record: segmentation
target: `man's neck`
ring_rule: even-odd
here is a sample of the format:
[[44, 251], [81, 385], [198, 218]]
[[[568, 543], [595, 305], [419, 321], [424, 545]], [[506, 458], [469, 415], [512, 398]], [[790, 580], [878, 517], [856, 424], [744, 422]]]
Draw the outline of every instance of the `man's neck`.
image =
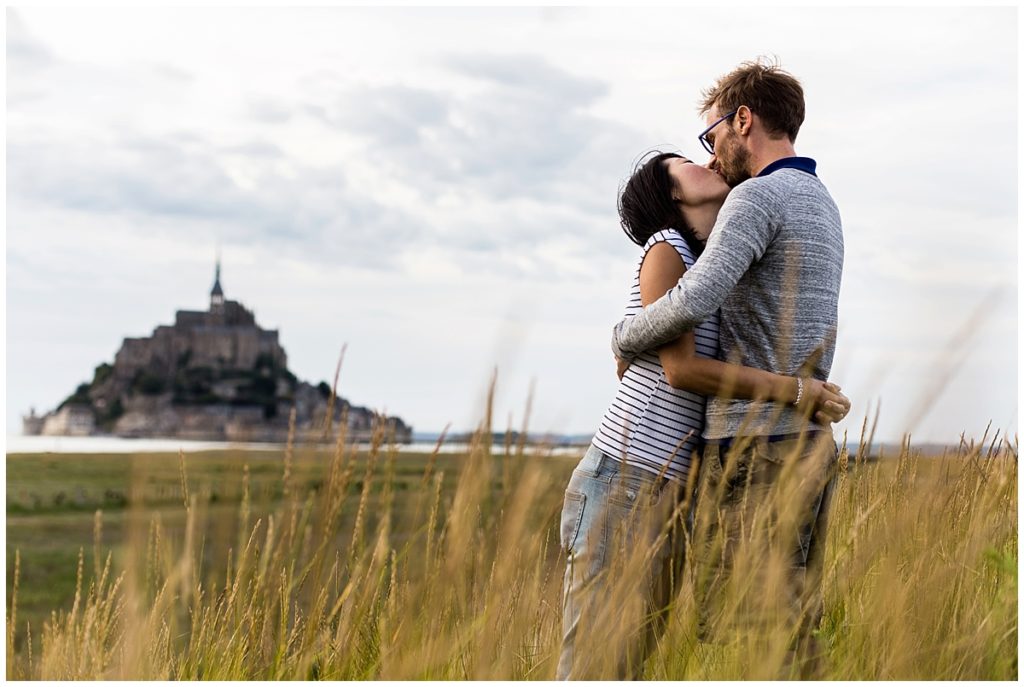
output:
[[796, 153], [792, 142], [786, 138], [778, 140], [768, 140], [757, 152], [752, 151], [750, 159], [750, 167], [749, 171], [751, 176], [755, 177], [769, 165], [780, 159], [791, 157], [795, 157]]

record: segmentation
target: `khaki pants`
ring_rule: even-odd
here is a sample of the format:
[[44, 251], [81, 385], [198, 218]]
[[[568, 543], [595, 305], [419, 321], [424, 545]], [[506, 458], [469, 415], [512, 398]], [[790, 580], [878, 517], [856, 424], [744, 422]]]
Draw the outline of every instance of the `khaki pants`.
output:
[[755, 643], [746, 656], [769, 655], [757, 653], [756, 646], [776, 648], [786, 653], [781, 674], [770, 677], [813, 677], [818, 671], [819, 650], [813, 635], [823, 613], [822, 576], [825, 544], [837, 456], [836, 445], [827, 433], [771, 442], [761, 439], [736, 439], [728, 449], [713, 445], [705, 446], [700, 468], [694, 524], [694, 541], [700, 552], [695, 563], [700, 618], [698, 632], [702, 639], [725, 643], [731, 639]]

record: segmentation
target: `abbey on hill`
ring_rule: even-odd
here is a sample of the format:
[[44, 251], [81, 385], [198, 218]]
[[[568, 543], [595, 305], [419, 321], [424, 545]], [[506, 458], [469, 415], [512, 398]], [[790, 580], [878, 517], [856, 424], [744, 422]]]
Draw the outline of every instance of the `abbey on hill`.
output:
[[[287, 355], [279, 343], [278, 331], [260, 328], [252, 312], [236, 301], [225, 299], [220, 280], [220, 263], [218, 259], [208, 311], [177, 311], [174, 324], [158, 326], [150, 337], [125, 338], [111, 365], [106, 362], [96, 367], [92, 381], [84, 383], [55, 410], [40, 417], [33, 411], [22, 419], [25, 435], [83, 435], [106, 434], [125, 437], [171, 437], [180, 439], [281, 442], [287, 439], [290, 412], [295, 408], [297, 438], [313, 436], [321, 431], [328, 412], [330, 389], [324, 381], [316, 386], [298, 380], [287, 368]], [[347, 418], [349, 440], [369, 440], [374, 426], [374, 412], [339, 398], [333, 408], [335, 423]], [[388, 428], [398, 442], [410, 442], [412, 429], [397, 417], [387, 417]]]

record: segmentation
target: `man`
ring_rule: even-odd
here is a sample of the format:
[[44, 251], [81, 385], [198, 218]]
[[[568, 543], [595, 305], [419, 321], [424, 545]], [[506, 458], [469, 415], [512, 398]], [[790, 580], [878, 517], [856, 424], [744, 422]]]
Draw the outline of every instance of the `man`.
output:
[[[733, 188], [725, 202], [701, 258], [666, 295], [614, 329], [613, 351], [624, 360], [673, 340], [720, 309], [720, 359], [783, 374], [827, 381], [833, 357], [844, 242], [838, 208], [816, 174], [816, 161], [795, 155], [794, 143], [806, 112], [802, 88], [796, 78], [774, 65], [748, 61], [707, 89], [701, 111], [708, 127], [699, 138], [713, 156], [712, 165]], [[801, 407], [711, 396], [708, 401], [698, 492], [697, 529], [726, 548], [705, 553], [729, 567], [744, 531], [749, 537], [751, 520], [764, 514], [783, 534], [763, 534], [763, 538], [785, 547], [786, 573], [777, 597], [784, 597], [790, 665], [805, 673], [814, 669], [815, 648], [811, 633], [821, 617], [821, 568], [836, 452], [829, 428], [813, 421]], [[782, 497], [791, 508], [767, 503], [778, 498], [782, 481], [794, 486]], [[724, 579], [719, 569], [702, 577], [709, 589]], [[762, 571], [735, 570], [731, 577]]]

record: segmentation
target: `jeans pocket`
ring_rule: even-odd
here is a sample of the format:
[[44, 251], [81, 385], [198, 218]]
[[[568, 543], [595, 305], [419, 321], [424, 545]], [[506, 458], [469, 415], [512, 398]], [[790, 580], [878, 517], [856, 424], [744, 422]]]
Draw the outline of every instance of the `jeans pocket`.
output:
[[653, 506], [659, 501], [662, 490], [659, 483], [653, 479], [632, 475], [626, 476], [619, 474], [610, 483], [609, 501], [628, 510]]
[[583, 517], [586, 500], [585, 494], [566, 490], [560, 525], [560, 537], [562, 549], [570, 554], [579, 534]]

